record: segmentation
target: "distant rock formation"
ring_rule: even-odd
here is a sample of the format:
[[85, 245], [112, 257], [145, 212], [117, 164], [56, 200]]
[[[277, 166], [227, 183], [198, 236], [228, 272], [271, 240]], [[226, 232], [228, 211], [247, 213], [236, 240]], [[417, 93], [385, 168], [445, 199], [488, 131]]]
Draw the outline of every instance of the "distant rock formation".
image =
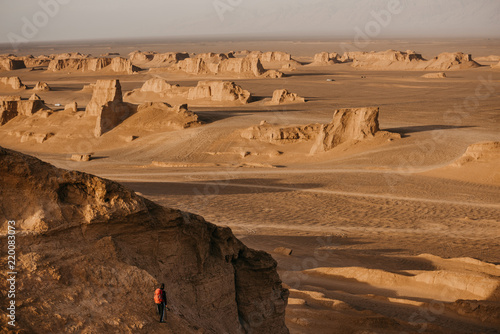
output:
[[131, 74], [141, 69], [131, 64], [130, 60], [119, 57], [111, 58], [87, 58], [83, 57], [81, 58], [57, 58], [50, 61], [47, 70], [55, 72], [59, 71], [63, 71], [76, 72], [74, 71], [85, 72], [110, 71]]
[[473, 61], [470, 54], [464, 54], [460, 52], [454, 53], [442, 53], [436, 57], [430, 60], [425, 60], [421, 55], [409, 50], [405, 52], [390, 50], [382, 52], [346, 52], [341, 58], [343, 62], [352, 61], [352, 67], [365, 68], [375, 70], [456, 70], [481, 66]]
[[492, 65], [490, 66], [495, 69], [500, 69], [500, 60], [499, 63]]
[[26, 89], [27, 88], [21, 81], [19, 77], [0, 77], [0, 86], [4, 85], [3, 86], [3, 88], [9, 89], [16, 90]]
[[332, 52], [334, 53], [322, 52], [321, 53], [315, 54], [313, 62], [313, 64], [318, 65], [329, 65], [341, 62], [339, 53]]
[[97, 120], [94, 135], [98, 137], [111, 130], [126, 119], [131, 113], [129, 106], [123, 102], [120, 82], [117, 80], [98, 80], [93, 90], [92, 98], [85, 110], [85, 116], [97, 116]]
[[[353, 143], [374, 137], [380, 131], [378, 122], [379, 108], [374, 107], [364, 108], [340, 109], [335, 111], [332, 122], [328, 124], [314, 124], [283, 127], [269, 124], [264, 121], [258, 126], [254, 126], [241, 131], [241, 137], [247, 139], [260, 141], [277, 144], [283, 144], [310, 141], [314, 141], [311, 150], [311, 154], [328, 151], [341, 144], [349, 142]], [[401, 137], [397, 134], [389, 134], [396, 139]]]
[[225, 81], [200, 81], [197, 86], [189, 89], [188, 96], [188, 100], [200, 100], [207, 99], [213, 101], [222, 101], [233, 102], [237, 101], [241, 103], [241, 104], [245, 104], [249, 102], [251, 95], [249, 91], [244, 90], [233, 82]]
[[428, 70], [452, 70], [472, 68], [479, 67], [479, 64], [472, 60], [472, 56], [470, 54], [466, 54], [459, 52], [455, 53], [441, 53], [436, 57], [426, 62], [425, 69]]
[[244, 90], [233, 82], [227, 81], [199, 81], [196, 87], [181, 87], [177, 85], [171, 85], [165, 79], [157, 78], [153, 78], [145, 82], [141, 88], [126, 93], [125, 98], [129, 101], [137, 103], [142, 100], [152, 102], [171, 101], [169, 100], [180, 101], [183, 103], [190, 101], [204, 101], [227, 102], [234, 102], [244, 104], [248, 103], [251, 98], [250, 92]]
[[157, 102], [150, 102], [139, 105], [136, 113], [127, 120], [127, 121], [139, 127], [143, 130], [156, 131], [160, 131], [168, 129], [178, 130], [198, 126], [202, 124], [198, 119], [198, 115], [188, 110], [188, 105], [179, 105], [173, 107], [165, 103]]
[[31, 99], [29, 100], [21, 100], [21, 97], [14, 96], [16, 97], [8, 96], [10, 97], [6, 97], [0, 98], [0, 125], [3, 125], [12, 119], [19, 115], [30, 116], [38, 111], [43, 109], [47, 109], [45, 105], [42, 100]]
[[173, 65], [173, 69], [182, 71], [189, 74], [198, 75], [208, 74], [211, 75], [236, 75], [257, 77], [261, 76], [265, 76], [266, 72], [259, 58], [227, 58], [227, 56], [216, 55], [212, 57], [207, 57], [210, 55], [206, 55], [202, 57], [199, 54], [197, 57], [185, 59]]
[[33, 93], [30, 97], [29, 100], [41, 100], [40, 96], [36, 95], [38, 94]]
[[488, 55], [490, 56], [476, 57], [475, 56], [474, 61], [489, 62], [496, 62], [500, 61], [500, 56], [498, 55]]
[[11, 57], [0, 57], [0, 71], [10, 71], [18, 69], [21, 69], [26, 67], [24, 62], [15, 58]]
[[292, 60], [291, 55], [291, 54], [279, 51], [262, 52], [258, 51], [253, 51], [255, 52], [251, 52], [246, 56], [249, 58], [257, 58], [262, 62], [285, 62], [290, 61]]
[[286, 89], [279, 89], [281, 90], [276, 90], [274, 91], [271, 103], [276, 105], [290, 103], [301, 103], [306, 102], [304, 98], [300, 97], [295, 93], [291, 93], [286, 90]]
[[438, 73], [428, 73], [421, 76], [424, 78], [446, 78], [446, 74], [444, 72], [440, 72]]
[[[266, 252], [249, 249], [226, 227], [219, 227], [209, 223], [199, 216], [160, 206], [140, 196], [117, 183], [84, 173], [56, 168], [35, 158], [0, 147], [0, 196], [3, 208], [0, 212], [0, 221], [7, 222], [15, 217], [16, 229], [24, 232], [16, 234], [16, 248], [20, 259], [16, 284], [22, 287], [24, 296], [37, 296], [29, 301], [29, 307], [22, 307], [23, 316], [16, 319], [16, 330], [23, 332], [65, 333], [70, 323], [77, 327], [78, 331], [91, 333], [120, 332], [160, 332], [166, 329], [165, 324], [159, 324], [152, 307], [152, 292], [161, 283], [165, 283], [168, 297], [168, 331], [175, 333], [263, 333], [286, 334], [285, 313], [289, 291], [284, 289], [278, 274], [276, 261]], [[8, 291], [8, 280], [1, 280], [0, 289]], [[7, 311], [3, 307], [0, 313], [2, 318], [7, 318]], [[58, 314], [50, 318], [46, 314]]]
[[157, 67], [168, 66], [182, 60], [186, 59], [190, 57], [188, 53], [169, 52], [167, 53], [157, 53], [153, 54], [149, 62], [139, 62], [137, 63], [142, 64], [147, 67]]
[[313, 140], [317, 137], [318, 133], [321, 128], [321, 124], [315, 124], [300, 126], [279, 127], [268, 123], [264, 121], [258, 126], [254, 126], [244, 130], [241, 133], [241, 137], [246, 139], [255, 140], [272, 143], [290, 143]]
[[37, 82], [37, 83], [33, 89], [33, 90], [38, 91], [50, 91], [51, 89], [49, 85], [47, 83], [43, 82]]
[[380, 130], [378, 120], [379, 112], [379, 108], [375, 107], [371, 107], [369, 108], [361, 108], [339, 109], [334, 112], [333, 119], [331, 123], [323, 125], [320, 130], [315, 145], [316, 147], [315, 152], [328, 151], [341, 144], [348, 141], [360, 141], [374, 136]]

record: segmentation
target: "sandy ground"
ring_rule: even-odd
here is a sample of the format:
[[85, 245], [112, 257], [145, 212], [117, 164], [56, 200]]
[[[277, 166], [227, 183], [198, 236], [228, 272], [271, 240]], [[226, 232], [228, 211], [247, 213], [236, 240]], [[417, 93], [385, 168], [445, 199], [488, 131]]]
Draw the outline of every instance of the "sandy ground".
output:
[[[329, 66], [302, 66], [283, 79], [229, 78], [256, 96], [256, 101], [244, 106], [192, 107], [206, 125], [184, 130], [153, 133], [126, 123], [97, 140], [87, 135], [93, 124], [70, 122], [79, 115], [54, 115], [50, 130], [41, 119], [16, 119], [0, 128], [0, 145], [35, 155], [60, 167], [84, 171], [118, 181], [160, 204], [200, 214], [213, 223], [229, 226], [248, 246], [270, 252], [277, 259], [282, 280], [292, 289], [286, 320], [291, 333], [385, 333], [416, 332], [459, 333], [497, 333], [500, 296], [500, 178], [497, 160], [473, 163], [463, 167], [447, 167], [462, 155], [470, 144], [485, 141], [499, 141], [500, 72], [487, 66], [474, 69], [447, 72], [447, 79], [424, 79], [419, 71], [366, 71], [340, 64]], [[238, 131], [262, 121], [283, 125], [330, 122], [335, 108], [380, 106], [380, 129], [402, 134], [400, 139], [377, 138], [317, 155], [308, 155], [311, 143], [279, 145], [242, 140]], [[98, 46], [53, 46], [20, 51], [35, 54], [74, 51], [97, 54], [116, 50], [127, 53], [136, 49], [162, 51], [222, 51], [252, 49], [288, 51], [305, 61], [318, 51], [338, 51], [339, 43], [240, 42], [236, 43], [117, 45], [108, 49]], [[144, 72], [134, 75], [102, 75], [50, 73], [39, 71], [17, 70], [0, 76], [18, 76], [30, 87], [38, 81], [46, 81], [55, 90], [37, 93], [51, 106], [75, 101], [84, 108], [92, 93], [80, 91], [83, 86], [100, 78], [120, 79], [124, 93], [139, 87], [153, 75]], [[413, 49], [430, 57], [444, 51], [465, 51], [477, 56], [500, 55], [500, 45], [494, 41], [380, 41], [369, 46], [368, 50]], [[65, 140], [49, 140], [41, 145], [33, 142], [20, 143], [15, 131], [53, 132], [68, 134]], [[274, 89], [285, 88], [306, 98], [307, 103], [276, 106], [267, 105]], [[170, 73], [154, 74], [184, 86], [192, 86], [204, 78]], [[93, 152], [96, 159], [86, 163], [68, 161], [71, 153]], [[470, 311], [456, 300], [480, 300], [489, 305]], [[294, 250], [290, 257], [272, 251], [279, 246]], [[153, 167], [151, 161], [170, 162], [171, 168]], [[125, 135], [138, 135], [139, 139], [130, 143], [123, 141]], [[27, 90], [20, 94], [28, 98], [33, 91]], [[0, 95], [13, 95], [12, 91], [0, 91]], [[195, 167], [202, 163], [210, 167]], [[242, 152], [251, 152], [244, 158]]]

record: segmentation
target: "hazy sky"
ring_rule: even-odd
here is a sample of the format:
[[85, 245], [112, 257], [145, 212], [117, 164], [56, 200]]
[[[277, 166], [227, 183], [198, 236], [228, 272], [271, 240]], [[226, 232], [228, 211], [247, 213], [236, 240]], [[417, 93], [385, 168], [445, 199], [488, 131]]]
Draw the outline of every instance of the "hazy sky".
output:
[[19, 41], [54, 41], [65, 40], [151, 37], [218, 36], [265, 36], [297, 38], [313, 37], [322, 38], [353, 38], [358, 34], [368, 34], [372, 38], [405, 37], [500, 37], [500, 0], [266, 0], [122, 0], [0, 0], [0, 43], [6, 43], [13, 39]]

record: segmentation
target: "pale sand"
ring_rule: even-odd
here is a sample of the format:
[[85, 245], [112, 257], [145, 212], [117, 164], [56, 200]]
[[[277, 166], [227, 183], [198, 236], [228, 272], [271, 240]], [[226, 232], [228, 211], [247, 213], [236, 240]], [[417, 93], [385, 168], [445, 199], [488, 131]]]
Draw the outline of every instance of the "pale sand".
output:
[[[446, 71], [446, 79], [435, 80], [422, 78], [423, 71], [369, 71], [351, 68], [348, 63], [330, 66], [302, 66], [283, 79], [223, 78], [233, 81], [257, 97], [256, 101], [242, 106], [191, 107], [207, 124], [199, 127], [159, 133], [138, 126], [129, 120], [101, 138], [92, 138], [93, 120], [83, 118], [75, 121], [91, 98], [91, 92], [80, 91], [84, 85], [103, 78], [120, 80], [124, 93], [140, 86], [153, 75], [143, 72], [135, 75], [55, 73], [21, 70], [2, 72], [0, 76], [19, 76], [30, 89], [39, 81], [47, 82], [53, 91], [36, 93], [50, 105], [78, 101], [79, 113], [60, 112], [44, 120], [38, 117], [15, 119], [0, 128], [0, 145], [35, 155], [60, 167], [80, 170], [119, 181], [160, 204], [200, 214], [213, 223], [229, 226], [248, 246], [271, 252], [277, 261], [283, 281], [292, 288], [287, 323], [292, 333], [352, 333], [358, 330], [370, 330], [388, 333], [411, 329], [447, 333], [494, 332], [499, 325], [494, 312], [483, 306], [480, 312], [451, 312], [456, 299], [490, 300], [498, 312], [500, 300], [500, 268], [486, 263], [500, 264], [500, 181], [497, 159], [450, 168], [472, 143], [499, 140], [500, 71], [486, 67], [457, 71]], [[403, 138], [389, 141], [383, 136], [353, 145], [344, 145], [324, 154], [308, 156], [312, 143], [277, 145], [245, 140], [239, 136], [239, 130], [258, 124], [262, 120], [284, 126], [330, 122], [335, 108], [380, 106], [380, 129], [400, 133]], [[136, 50], [216, 52], [243, 49], [280, 50], [310, 61], [316, 51], [340, 51], [337, 43], [240, 42], [230, 43], [159, 45], [119, 45], [119, 53]], [[430, 58], [444, 51], [472, 52], [474, 56], [500, 55], [500, 46], [490, 41], [450, 41], [444, 44], [422, 41], [383, 41], [366, 50], [413, 49]], [[304, 97], [307, 103], [273, 106], [268, 104], [274, 90], [283, 88]], [[177, 73], [155, 74], [181, 86], [195, 86], [197, 81], [214, 77], [188, 76]], [[26, 132], [59, 134], [41, 145], [32, 141], [21, 143], [15, 132]], [[70, 49], [57, 46], [30, 51], [34, 54], [68, 51], [90, 52], [97, 55], [106, 52], [84, 45]], [[69, 161], [72, 153], [94, 153], [95, 160], [86, 163]], [[294, 249], [291, 257], [272, 253], [277, 246]], [[424, 273], [435, 283], [415, 282], [411, 278]], [[31, 89], [22, 92], [0, 91], [0, 95], [18, 94], [28, 98], [32, 93]], [[491, 95], [486, 98], [476, 98], [476, 89]], [[459, 287], [464, 280], [478, 289]], [[137, 140], [126, 142], [124, 138], [130, 135], [139, 136]], [[152, 161], [165, 162], [164, 167], [151, 166]], [[484, 261], [443, 259], [465, 257]]]

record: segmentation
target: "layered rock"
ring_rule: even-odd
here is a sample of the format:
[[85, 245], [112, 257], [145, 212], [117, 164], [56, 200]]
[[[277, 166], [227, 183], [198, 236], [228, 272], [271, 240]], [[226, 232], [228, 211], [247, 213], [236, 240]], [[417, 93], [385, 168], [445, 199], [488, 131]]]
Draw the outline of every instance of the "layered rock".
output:
[[335, 111], [334, 113], [332, 122], [321, 126], [316, 143], [316, 151], [327, 151], [345, 142], [352, 141], [360, 141], [372, 137], [380, 130], [378, 120], [379, 112], [379, 108], [373, 107], [368, 108], [362, 108], [340, 109]]
[[96, 126], [93, 134], [98, 137], [111, 130], [125, 120], [131, 113], [129, 106], [123, 102], [120, 82], [117, 80], [98, 80], [93, 90], [92, 98], [85, 110], [85, 116], [97, 116]]
[[[7, 243], [7, 221], [16, 219], [16, 229], [21, 230], [16, 236], [16, 244], [19, 273], [16, 283], [24, 291], [16, 298], [16, 311], [24, 317], [18, 317], [16, 330], [24, 332], [42, 332], [46, 333], [67, 332], [71, 327], [83, 332], [119, 332], [152, 333], [166, 330], [165, 324], [159, 324], [152, 303], [152, 292], [161, 283], [165, 283], [169, 306], [168, 317], [169, 321], [168, 330], [177, 333], [288, 333], [284, 320], [288, 291], [283, 288], [276, 269], [277, 265], [269, 254], [248, 248], [234, 236], [229, 228], [218, 227], [205, 221], [202, 217], [159, 206], [116, 183], [83, 173], [58, 169], [35, 158], [0, 148], [0, 186], [2, 243]], [[0, 285], [1, 291], [7, 291], [9, 282], [2, 278]], [[2, 319], [7, 317], [6, 310], [2, 306]]]
[[0, 86], [2, 86], [5, 88], [15, 90], [19, 90], [28, 88], [21, 82], [21, 81], [19, 77], [1, 77], [0, 80]]
[[51, 89], [49, 85], [47, 83], [43, 82], [37, 82], [37, 83], [33, 89], [33, 90], [38, 91], [50, 91]]
[[108, 70], [106, 71], [121, 72], [129, 74], [136, 72], [140, 69], [132, 65], [131, 61], [120, 57], [110, 58], [106, 58], [58, 58], [51, 60], [47, 70], [55, 72], [60, 71], [67, 71], [71, 72], [75, 71], [84, 72], [94, 72]]
[[225, 81], [200, 81], [197, 86], [189, 89], [188, 96], [188, 100], [200, 100], [207, 99], [213, 101], [221, 101], [234, 102], [236, 101], [240, 103], [245, 104], [249, 102], [251, 95], [249, 91], [244, 90], [233, 82]]
[[271, 103], [276, 105], [290, 103], [301, 103], [306, 102], [304, 98], [300, 97], [295, 93], [291, 93], [286, 90], [286, 89], [279, 89], [281, 90], [276, 90], [274, 91]]

